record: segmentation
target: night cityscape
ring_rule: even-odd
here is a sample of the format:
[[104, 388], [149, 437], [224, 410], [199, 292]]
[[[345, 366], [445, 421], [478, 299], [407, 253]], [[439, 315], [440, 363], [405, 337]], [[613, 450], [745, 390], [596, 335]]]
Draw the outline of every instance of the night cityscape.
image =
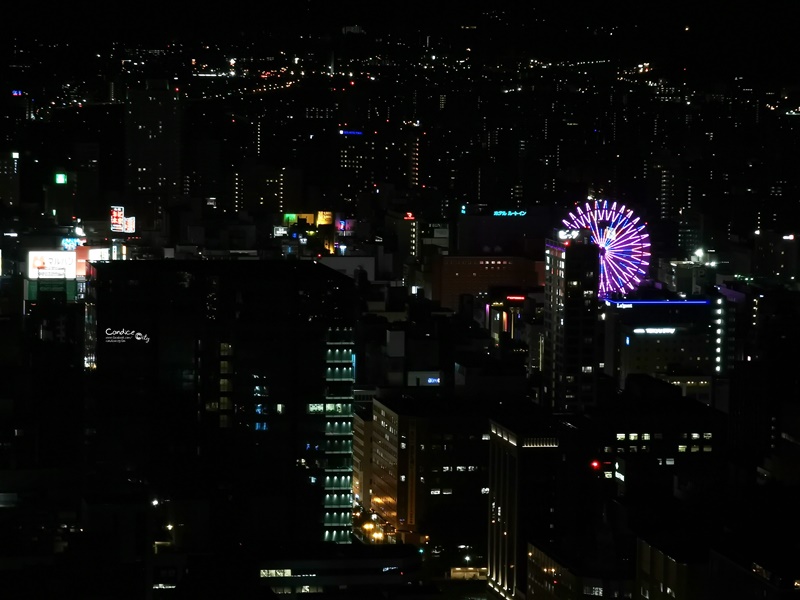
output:
[[0, 28], [0, 590], [6, 599], [192, 599], [309, 598], [351, 600], [800, 599], [800, 373], [795, 342], [800, 335], [800, 64], [793, 41], [800, 7], [786, 1], [740, 10], [673, 4], [410, 2], [400, 4], [301, 0], [287, 5], [181, 5], [14, 7]]

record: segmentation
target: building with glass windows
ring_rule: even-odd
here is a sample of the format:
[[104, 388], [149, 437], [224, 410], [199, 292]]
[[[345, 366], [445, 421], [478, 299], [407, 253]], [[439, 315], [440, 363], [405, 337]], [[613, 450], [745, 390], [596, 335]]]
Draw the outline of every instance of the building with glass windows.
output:
[[90, 458], [101, 470], [124, 472], [144, 482], [166, 512], [163, 526], [170, 524], [168, 543], [194, 549], [222, 546], [274, 543], [293, 546], [326, 541], [348, 544], [352, 528], [352, 409], [356, 359], [353, 328], [357, 312], [353, 280], [325, 266], [307, 261], [226, 260], [117, 261], [89, 267], [86, 308], [87, 366], [90, 372], [89, 414], [95, 427], [88, 446]]
[[599, 249], [591, 240], [590, 230], [576, 230], [576, 235], [568, 239], [560, 238], [557, 231], [545, 244], [545, 270], [544, 345], [542, 359], [543, 389], [542, 394], [545, 405], [559, 412], [579, 412], [597, 402], [596, 390], [601, 344], [601, 337], [598, 322], [598, 290], [600, 279]]

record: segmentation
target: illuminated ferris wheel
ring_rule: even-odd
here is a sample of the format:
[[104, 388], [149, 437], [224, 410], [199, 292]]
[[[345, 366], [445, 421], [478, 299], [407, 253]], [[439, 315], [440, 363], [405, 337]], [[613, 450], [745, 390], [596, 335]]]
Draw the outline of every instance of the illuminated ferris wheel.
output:
[[569, 229], [590, 229], [591, 239], [600, 249], [600, 279], [598, 297], [603, 298], [632, 291], [647, 274], [650, 260], [650, 241], [644, 223], [640, 223], [640, 218], [634, 215], [633, 211], [615, 202], [610, 204], [605, 200], [595, 200], [593, 204], [587, 203], [582, 208], [579, 204], [563, 222]]

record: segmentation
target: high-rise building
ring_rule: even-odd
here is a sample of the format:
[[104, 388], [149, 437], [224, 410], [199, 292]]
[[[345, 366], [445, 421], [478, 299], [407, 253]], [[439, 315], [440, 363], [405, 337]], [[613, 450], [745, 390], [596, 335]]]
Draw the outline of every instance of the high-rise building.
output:
[[590, 230], [574, 230], [568, 235], [555, 235], [546, 241], [545, 260], [546, 277], [545, 294], [543, 373], [543, 401], [558, 412], [578, 411], [596, 402], [596, 389], [600, 352], [599, 308], [597, 296], [600, 277], [599, 249], [591, 240]]
[[9, 207], [14, 207], [19, 205], [20, 199], [20, 176], [19, 169], [20, 155], [18, 151], [7, 152], [7, 153], [0, 158], [0, 206]]
[[328, 541], [349, 543], [352, 526], [352, 413], [355, 364], [353, 329], [356, 312], [353, 280], [312, 261], [173, 260], [169, 261], [115, 261], [90, 267], [87, 285], [87, 365], [92, 373], [90, 405], [96, 432], [89, 452], [99, 470], [123, 469], [148, 482], [155, 497], [168, 500], [175, 522], [184, 523], [176, 538], [192, 548], [273, 540], [285, 545]]
[[125, 120], [125, 185], [128, 196], [136, 200], [136, 210], [130, 212], [152, 224], [160, 217], [164, 206], [169, 199], [179, 195], [181, 182], [181, 97], [178, 89], [172, 86], [165, 80], [147, 80], [143, 88], [130, 87], [127, 94]]
[[609, 300], [604, 310], [605, 338], [604, 371], [613, 378], [619, 388], [624, 387], [628, 374], [690, 376], [689, 380], [701, 382], [709, 393], [712, 376], [721, 374], [727, 367], [727, 331], [723, 322], [725, 309], [722, 298], [697, 297], [686, 299], [666, 296], [652, 299], [628, 298], [621, 300]]

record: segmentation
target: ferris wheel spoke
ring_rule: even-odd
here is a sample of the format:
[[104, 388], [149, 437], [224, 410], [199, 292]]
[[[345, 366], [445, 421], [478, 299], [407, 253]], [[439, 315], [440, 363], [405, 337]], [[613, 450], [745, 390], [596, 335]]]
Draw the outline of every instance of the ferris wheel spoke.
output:
[[635, 289], [636, 284], [647, 274], [651, 257], [649, 236], [640, 217], [636, 216], [633, 210], [624, 205], [604, 200], [595, 200], [593, 204], [587, 202], [582, 206], [576, 204], [574, 212], [568, 213], [569, 218], [562, 221], [567, 227], [575, 229], [589, 229], [592, 237], [592, 242], [604, 250], [601, 257], [599, 295], [604, 296], [614, 293], [625, 293]]

